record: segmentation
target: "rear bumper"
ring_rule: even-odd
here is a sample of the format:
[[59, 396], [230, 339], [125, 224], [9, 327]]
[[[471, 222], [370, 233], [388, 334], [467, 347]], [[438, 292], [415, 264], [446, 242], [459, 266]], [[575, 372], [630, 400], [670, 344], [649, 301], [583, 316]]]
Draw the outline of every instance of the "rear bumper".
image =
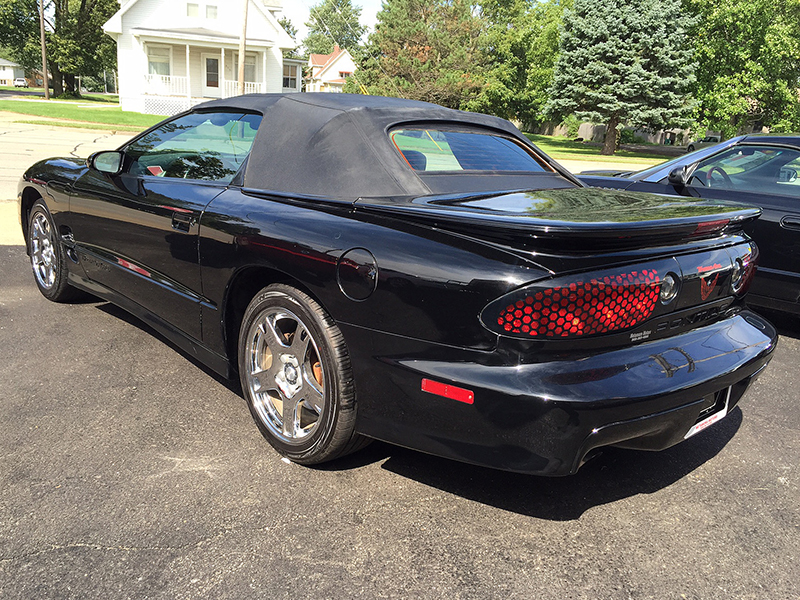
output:
[[[499, 469], [547, 475], [563, 475], [574, 473], [597, 448], [612, 445], [660, 451], [679, 442], [708, 409], [709, 400], [730, 389], [729, 409], [733, 407], [768, 362], [777, 343], [777, 333], [767, 321], [748, 310], [720, 321], [673, 337], [579, 357], [549, 357], [542, 351], [535, 356], [520, 357], [528, 364], [510, 364], [498, 354], [445, 347], [340, 324], [353, 356], [359, 419], [357, 429], [368, 436], [440, 456]], [[421, 380], [425, 378], [473, 391], [474, 404], [467, 404], [421, 391]]]

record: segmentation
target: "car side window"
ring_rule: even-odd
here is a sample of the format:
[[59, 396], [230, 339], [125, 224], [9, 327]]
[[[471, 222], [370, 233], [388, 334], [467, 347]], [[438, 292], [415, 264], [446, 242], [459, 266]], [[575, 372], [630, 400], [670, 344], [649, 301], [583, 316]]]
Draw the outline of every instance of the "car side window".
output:
[[133, 175], [192, 179], [227, 183], [231, 181], [249, 153], [261, 120], [261, 116], [242, 112], [217, 112], [213, 113], [194, 113], [177, 118], [161, 125], [127, 146], [124, 151], [129, 161], [128, 172]]
[[792, 149], [779, 147], [741, 145], [730, 149], [700, 162], [692, 175], [689, 185], [696, 187], [707, 187], [785, 195], [800, 197], [800, 181], [797, 176], [800, 171], [800, 151]]

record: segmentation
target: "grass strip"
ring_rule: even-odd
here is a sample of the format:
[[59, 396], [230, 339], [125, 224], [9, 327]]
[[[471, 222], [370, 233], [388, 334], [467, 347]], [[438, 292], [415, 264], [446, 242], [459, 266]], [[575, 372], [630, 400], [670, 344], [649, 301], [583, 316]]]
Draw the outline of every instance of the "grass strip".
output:
[[116, 105], [107, 106], [87, 107], [61, 103], [31, 102], [23, 100], [0, 100], [0, 110], [14, 113], [87, 123], [100, 123], [110, 125], [144, 128], [152, 126], [165, 118], [164, 116], [148, 115], [132, 112], [124, 112]]
[[14, 120], [15, 123], [27, 124], [46, 125], [60, 127], [106, 131], [129, 132], [134, 133], [143, 131], [143, 127], [138, 127], [119, 125], [111, 125], [99, 123], [68, 121], [62, 121], [39, 119]]
[[631, 164], [646, 164], [651, 165], [654, 161], [659, 162], [667, 160], [671, 157], [661, 154], [652, 152], [636, 152], [624, 150], [618, 150], [613, 156], [601, 155], [601, 147], [573, 141], [567, 138], [526, 133], [525, 135], [545, 153], [557, 160], [597, 161], [626, 163]]

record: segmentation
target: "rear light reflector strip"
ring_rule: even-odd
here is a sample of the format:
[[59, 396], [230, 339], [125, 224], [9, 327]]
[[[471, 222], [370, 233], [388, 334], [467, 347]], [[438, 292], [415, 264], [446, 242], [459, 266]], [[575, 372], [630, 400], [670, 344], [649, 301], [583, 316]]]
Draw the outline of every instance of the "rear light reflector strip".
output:
[[474, 393], [470, 390], [424, 378], [421, 383], [421, 390], [425, 392], [451, 399], [468, 404], [474, 404]]

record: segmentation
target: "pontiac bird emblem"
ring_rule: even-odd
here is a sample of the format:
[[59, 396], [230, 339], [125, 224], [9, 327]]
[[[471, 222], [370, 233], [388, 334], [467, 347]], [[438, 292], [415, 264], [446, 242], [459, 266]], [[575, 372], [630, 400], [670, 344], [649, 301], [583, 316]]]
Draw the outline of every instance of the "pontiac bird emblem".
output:
[[700, 293], [702, 300], [706, 300], [710, 295], [714, 289], [716, 285], [719, 278], [719, 271], [709, 283], [706, 278], [701, 278], [701, 288]]

